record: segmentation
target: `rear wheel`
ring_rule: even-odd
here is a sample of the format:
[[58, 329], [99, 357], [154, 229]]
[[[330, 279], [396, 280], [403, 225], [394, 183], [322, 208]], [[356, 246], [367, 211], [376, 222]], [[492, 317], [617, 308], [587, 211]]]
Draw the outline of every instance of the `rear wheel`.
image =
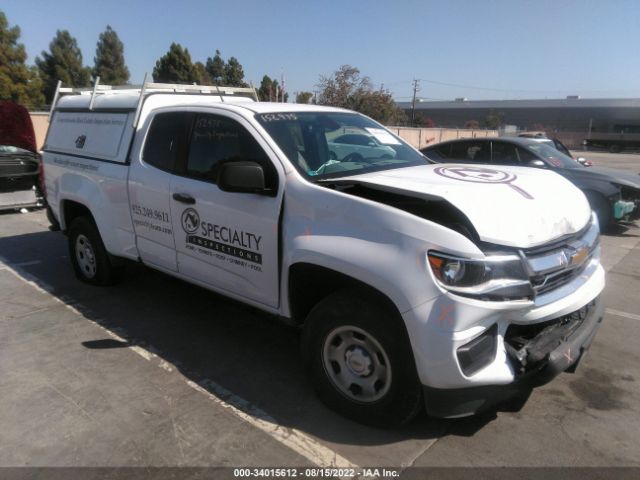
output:
[[303, 348], [306, 366], [315, 387], [322, 401], [338, 413], [365, 424], [384, 427], [398, 426], [409, 422], [422, 409], [422, 389], [418, 380], [413, 357], [407, 336], [398, 314], [374, 297], [365, 295], [356, 290], [345, 290], [330, 295], [315, 306], [307, 318], [303, 334]]
[[94, 221], [89, 217], [84, 216], [76, 218], [72, 222], [68, 234], [68, 241], [69, 253], [76, 276], [81, 280], [87, 283], [97, 285], [109, 285], [114, 283], [116, 274]]

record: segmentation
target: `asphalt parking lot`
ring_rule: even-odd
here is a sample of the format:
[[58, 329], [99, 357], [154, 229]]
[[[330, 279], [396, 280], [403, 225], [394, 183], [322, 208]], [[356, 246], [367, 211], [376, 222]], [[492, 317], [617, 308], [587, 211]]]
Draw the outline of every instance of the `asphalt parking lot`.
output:
[[[298, 332], [253, 309], [143, 267], [131, 264], [122, 282], [111, 288], [89, 287], [75, 279], [67, 257], [66, 237], [50, 230], [43, 211], [3, 214], [0, 219], [0, 466], [387, 466], [401, 468], [412, 466], [640, 466], [640, 348], [640, 225], [628, 225], [602, 236], [603, 262], [608, 272], [605, 294], [607, 313], [597, 338], [575, 375], [565, 374], [534, 392], [520, 411], [505, 411], [459, 420], [435, 420], [423, 417], [402, 430], [383, 431], [361, 426], [334, 414], [319, 402], [307, 381], [299, 359]], [[640, 171], [640, 156], [575, 152], [601, 165]]]

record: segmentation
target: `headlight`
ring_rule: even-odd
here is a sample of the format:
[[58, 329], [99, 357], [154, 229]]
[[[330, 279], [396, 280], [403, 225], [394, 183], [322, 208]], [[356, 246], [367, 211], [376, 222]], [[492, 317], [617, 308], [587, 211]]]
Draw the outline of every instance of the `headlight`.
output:
[[428, 262], [438, 283], [447, 290], [465, 296], [494, 300], [517, 299], [533, 296], [533, 291], [522, 261], [518, 255], [503, 255], [487, 256], [484, 260], [468, 259], [432, 251], [428, 253]]

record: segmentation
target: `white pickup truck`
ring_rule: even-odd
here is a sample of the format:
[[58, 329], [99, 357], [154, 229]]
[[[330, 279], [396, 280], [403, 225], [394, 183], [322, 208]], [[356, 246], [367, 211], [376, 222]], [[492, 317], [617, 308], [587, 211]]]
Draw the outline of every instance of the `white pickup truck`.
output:
[[[342, 414], [372, 425], [397, 425], [407, 422], [424, 407], [431, 416], [456, 417], [473, 414], [530, 391], [562, 371], [574, 371], [603, 319], [602, 292], [606, 278], [600, 262], [599, 227], [582, 192], [556, 173], [529, 168], [431, 164], [418, 151], [374, 121], [355, 112], [321, 106], [255, 102], [249, 89], [146, 84], [126, 89], [98, 87], [89, 92], [62, 89], [55, 101], [43, 155], [46, 196], [51, 211], [68, 237], [71, 261], [79, 279], [99, 286], [111, 283], [125, 258], [246, 303], [300, 325], [305, 360], [311, 380], [323, 401]], [[362, 149], [363, 135], [384, 148]], [[348, 135], [360, 138], [348, 154]], [[338, 137], [342, 151], [338, 156], [330, 147]]]

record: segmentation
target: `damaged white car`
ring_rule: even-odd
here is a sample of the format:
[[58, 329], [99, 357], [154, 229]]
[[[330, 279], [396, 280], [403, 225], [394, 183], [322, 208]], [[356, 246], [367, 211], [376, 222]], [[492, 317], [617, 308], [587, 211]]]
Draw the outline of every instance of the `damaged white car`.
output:
[[[124, 257], [254, 306], [301, 326], [304, 357], [309, 375], [322, 400], [341, 413], [364, 423], [387, 426], [405, 423], [423, 408], [432, 416], [453, 417], [475, 414], [547, 381], [560, 372], [573, 371], [591, 343], [603, 317], [602, 292], [606, 276], [600, 262], [599, 226], [584, 195], [567, 180], [552, 172], [528, 168], [430, 164], [425, 157], [376, 122], [355, 112], [317, 106], [263, 103], [240, 97], [244, 90], [204, 91], [205, 87], [146, 84], [142, 89], [78, 92], [62, 97], [55, 106], [44, 154], [47, 200], [68, 237], [71, 260], [79, 278], [92, 284], [110, 284]], [[351, 153], [330, 154], [329, 142], [342, 132], [376, 139], [367, 156], [356, 142]]]

